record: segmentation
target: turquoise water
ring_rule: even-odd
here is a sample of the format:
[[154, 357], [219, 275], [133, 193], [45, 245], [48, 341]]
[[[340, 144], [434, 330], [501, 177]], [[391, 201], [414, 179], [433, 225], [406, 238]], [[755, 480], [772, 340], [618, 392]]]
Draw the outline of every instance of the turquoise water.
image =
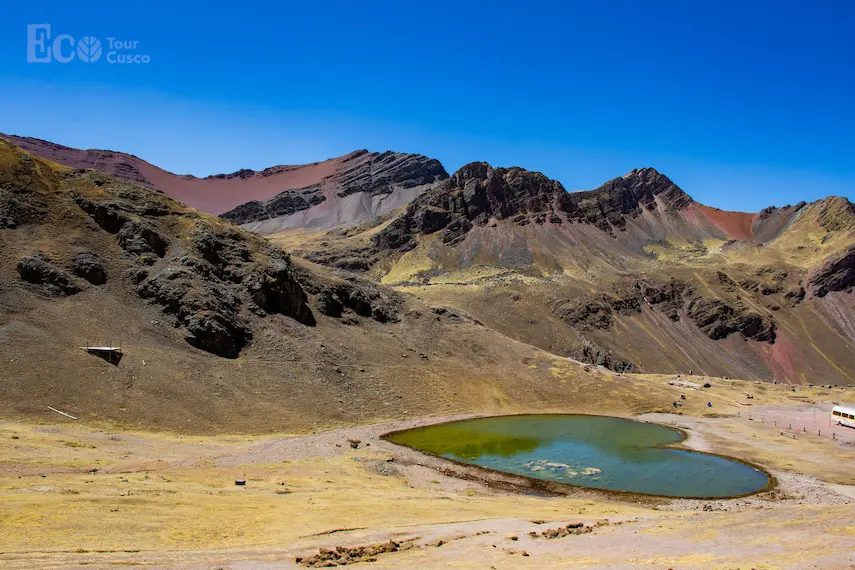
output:
[[535, 478], [587, 487], [675, 497], [727, 497], [755, 492], [767, 486], [768, 477], [762, 472], [748, 465], [707, 454], [659, 446], [675, 443], [682, 439], [680, 432], [661, 425], [611, 417], [574, 415], [529, 415], [481, 418], [422, 427], [391, 434], [388, 440], [440, 456], [471, 464]]

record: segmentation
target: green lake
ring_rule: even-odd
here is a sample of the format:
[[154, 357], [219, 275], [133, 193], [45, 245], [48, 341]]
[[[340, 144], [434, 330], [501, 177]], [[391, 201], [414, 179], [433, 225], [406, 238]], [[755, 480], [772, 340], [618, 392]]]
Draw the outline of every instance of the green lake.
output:
[[518, 475], [593, 488], [675, 497], [727, 497], [748, 494], [763, 489], [769, 482], [767, 475], [751, 466], [709, 454], [665, 447], [681, 440], [683, 436], [679, 431], [661, 425], [613, 417], [577, 415], [528, 415], [479, 418], [426, 426], [389, 434], [387, 440], [442, 457]]

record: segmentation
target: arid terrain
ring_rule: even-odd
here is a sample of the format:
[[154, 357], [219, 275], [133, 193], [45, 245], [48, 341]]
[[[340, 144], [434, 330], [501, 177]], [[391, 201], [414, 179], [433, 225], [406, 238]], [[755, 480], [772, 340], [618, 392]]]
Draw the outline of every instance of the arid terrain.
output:
[[[420, 155], [360, 152], [317, 164], [198, 178], [175, 176], [127, 154], [74, 149], [5, 135], [0, 147], [0, 566], [12, 568], [293, 568], [353, 564], [376, 568], [489, 567], [840, 568], [855, 567], [855, 430], [829, 425], [831, 405], [855, 403], [855, 205], [839, 197], [747, 214], [724, 212], [698, 204], [664, 175], [650, 168], [633, 171], [589, 192], [571, 193], [539, 173], [473, 163], [448, 176], [441, 164]], [[500, 476], [420, 454], [380, 439], [388, 431], [461, 417], [520, 413], [587, 413], [639, 418], [681, 428], [690, 436], [681, 446], [754, 462], [775, 477], [771, 488], [754, 496], [722, 501], [676, 500], [564, 488], [560, 493], [540, 493], [521, 478]], [[86, 350], [89, 345], [121, 345], [121, 359], [110, 361]]]
[[[762, 419], [766, 414], [809, 409], [826, 418], [830, 401], [853, 401], [852, 391], [812, 389], [797, 393], [785, 388], [712, 378], [702, 394], [690, 390], [683, 413], [641, 416], [688, 430], [687, 447], [732, 455], [760, 463], [778, 479], [769, 492], [741, 499], [715, 501], [617, 498], [581, 489], [560, 497], [523, 493], [503, 481], [382, 441], [378, 436], [388, 431], [444, 419], [438, 416], [335, 429], [310, 435], [201, 436], [106, 429], [87, 420], [74, 421], [52, 413], [37, 423], [3, 422], [0, 426], [0, 495], [0, 560], [5, 568], [109, 568], [119, 566], [155, 568], [300, 568], [325, 551], [340, 549], [337, 560], [378, 568], [424, 567], [499, 568], [583, 567], [656, 568], [846, 568], [855, 564], [855, 487], [850, 468], [855, 458], [855, 436], [847, 434], [834, 441], [829, 434], [805, 433], [794, 423], [795, 440]], [[635, 376], [631, 379], [643, 393], [687, 391], [670, 385], [668, 376]], [[585, 533], [561, 535], [562, 528], [581, 524]], [[564, 362], [542, 359], [536, 366], [549, 369]], [[621, 414], [606, 398], [600, 412]], [[706, 413], [703, 401], [713, 400], [718, 413]]]

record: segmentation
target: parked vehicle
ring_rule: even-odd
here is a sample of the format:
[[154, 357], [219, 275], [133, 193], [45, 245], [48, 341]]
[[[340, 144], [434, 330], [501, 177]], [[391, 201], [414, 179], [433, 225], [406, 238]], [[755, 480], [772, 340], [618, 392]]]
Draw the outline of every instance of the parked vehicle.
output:
[[853, 408], [842, 406], [834, 406], [832, 412], [832, 419], [836, 424], [845, 426], [855, 428], [855, 408]]

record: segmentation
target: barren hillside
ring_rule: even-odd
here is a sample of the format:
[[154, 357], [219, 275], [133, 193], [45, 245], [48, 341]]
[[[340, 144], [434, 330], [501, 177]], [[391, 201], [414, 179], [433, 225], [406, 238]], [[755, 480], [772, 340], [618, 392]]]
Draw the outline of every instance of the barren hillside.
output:
[[[200, 213], [148, 188], [95, 171], [66, 168], [36, 157], [6, 142], [0, 145], [0, 416], [44, 418], [49, 406], [98, 422], [195, 432], [303, 431], [329, 426], [416, 415], [549, 408], [568, 401], [594, 410], [601, 392], [585, 391], [585, 385], [602, 383], [602, 373], [571, 363], [561, 368], [528, 365], [548, 356], [536, 349], [493, 332], [464, 313], [438, 304], [427, 305], [411, 296], [342, 272], [294, 259], [264, 239], [211, 215]], [[79, 348], [106, 343], [121, 344], [125, 356], [115, 366]], [[627, 411], [634, 410], [641, 400], [629, 382], [606, 387]], [[578, 385], [561, 381], [580, 377]]]
[[840, 197], [748, 214], [722, 211], [698, 204], [666, 177], [652, 169], [635, 170], [590, 192], [567, 193], [560, 183], [521, 168], [494, 168], [484, 163], [472, 163], [412, 202], [400, 215], [383, 223], [319, 235], [284, 232], [270, 237], [276, 243], [286, 244], [309, 259], [332, 266], [364, 270], [366, 275], [432, 303], [441, 300], [468, 311], [499, 332], [549, 351], [619, 370], [699, 373], [794, 383], [855, 383], [855, 205]]

